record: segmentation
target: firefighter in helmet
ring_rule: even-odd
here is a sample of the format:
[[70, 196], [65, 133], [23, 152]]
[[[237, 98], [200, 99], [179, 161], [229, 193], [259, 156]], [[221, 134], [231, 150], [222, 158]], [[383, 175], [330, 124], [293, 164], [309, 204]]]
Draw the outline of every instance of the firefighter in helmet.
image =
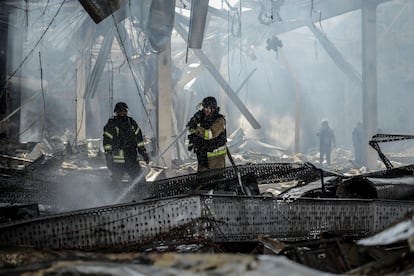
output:
[[115, 116], [109, 119], [107, 123], [104, 127], [103, 140], [103, 145], [106, 157], [107, 166], [110, 170], [112, 174], [113, 183], [120, 183], [125, 172], [134, 180], [139, 174], [141, 170], [137, 158], [137, 151], [148, 165], [149, 161], [149, 157], [144, 146], [143, 136], [141, 130], [135, 120], [128, 116], [128, 107], [126, 103], [122, 102], [118, 102], [115, 106], [114, 110]]
[[227, 151], [226, 145], [227, 141], [226, 130], [226, 122], [224, 116], [219, 113], [220, 109], [217, 105], [217, 102], [215, 98], [210, 96], [203, 99], [201, 104], [203, 109], [196, 112], [187, 124], [190, 134], [188, 135], [189, 143], [189, 151], [193, 150], [196, 154], [198, 163], [198, 171], [205, 171], [210, 169], [225, 168], [225, 158]]

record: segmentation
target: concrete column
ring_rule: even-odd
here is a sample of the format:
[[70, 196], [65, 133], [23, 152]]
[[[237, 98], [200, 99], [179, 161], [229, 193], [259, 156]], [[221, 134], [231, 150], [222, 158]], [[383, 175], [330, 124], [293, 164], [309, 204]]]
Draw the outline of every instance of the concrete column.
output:
[[376, 10], [377, 4], [371, 0], [363, 1], [361, 10], [362, 38], [362, 65], [363, 87], [363, 109], [364, 143], [364, 156], [365, 162], [368, 168], [372, 169], [376, 168], [377, 155], [376, 151], [371, 148], [368, 143], [372, 136], [377, 133], [378, 126], [377, 111], [377, 40], [376, 31], [377, 19]]
[[[157, 84], [158, 88], [157, 99], [157, 128], [158, 144], [157, 155], [170, 145], [174, 138], [172, 119], [173, 114], [172, 107], [173, 109], [172, 98], [171, 65], [171, 40], [170, 38], [165, 49], [165, 50], [159, 53], [157, 59]], [[160, 161], [164, 166], [171, 167], [172, 153], [173, 147], [163, 155]]]
[[85, 106], [86, 102], [85, 98], [86, 86], [86, 75], [85, 62], [86, 58], [82, 55], [79, 55], [77, 63], [77, 76], [76, 99], [76, 141], [77, 145], [86, 144], [86, 110]]

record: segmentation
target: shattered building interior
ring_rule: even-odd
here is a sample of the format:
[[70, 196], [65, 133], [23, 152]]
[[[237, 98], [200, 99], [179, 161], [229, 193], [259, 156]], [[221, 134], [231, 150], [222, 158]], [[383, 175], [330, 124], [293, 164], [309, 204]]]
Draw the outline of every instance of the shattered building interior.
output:
[[[412, 106], [414, 78], [414, 2], [409, 0], [104, 0], [1, 0], [0, 8], [0, 273], [72, 273], [116, 275], [192, 275], [227, 274], [302, 275], [339, 274], [360, 275], [411, 274], [414, 270], [414, 175], [414, 110]], [[105, 160], [102, 138], [104, 125], [114, 114], [114, 106], [119, 101], [128, 103], [130, 116], [139, 123], [151, 162], [140, 161], [141, 173], [135, 180], [126, 176], [118, 186], [113, 184]], [[226, 120], [228, 157], [225, 168], [198, 172], [196, 155], [188, 150], [187, 123], [203, 98], [214, 96]], [[320, 159], [318, 132], [322, 122], [328, 122], [336, 136], [330, 163]], [[359, 124], [362, 135], [356, 140], [353, 134]]]

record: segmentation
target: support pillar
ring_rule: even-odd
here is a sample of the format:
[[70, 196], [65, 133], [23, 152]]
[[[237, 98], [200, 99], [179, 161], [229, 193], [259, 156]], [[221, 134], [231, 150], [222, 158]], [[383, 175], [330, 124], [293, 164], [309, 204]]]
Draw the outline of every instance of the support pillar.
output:
[[377, 18], [376, 11], [377, 5], [375, 1], [369, 0], [363, 2], [361, 10], [362, 36], [362, 55], [363, 97], [362, 106], [364, 133], [364, 152], [363, 156], [365, 163], [369, 169], [376, 169], [377, 154], [375, 150], [369, 147], [368, 142], [373, 135], [377, 133], [378, 126], [377, 117], [378, 117], [377, 110], [377, 39], [376, 32]]
[[77, 76], [76, 99], [76, 144], [79, 145], [86, 144], [86, 102], [85, 98], [86, 86], [85, 78], [86, 80], [85, 58], [82, 54], [77, 61], [77, 70], [76, 74]]
[[[157, 155], [169, 146], [173, 140], [174, 136], [172, 121], [173, 111], [172, 97], [171, 66], [171, 40], [169, 37], [165, 50], [159, 53], [157, 57], [157, 84], [158, 88], [157, 101], [157, 130], [158, 142]], [[164, 165], [171, 168], [172, 150], [168, 150], [161, 159]]]

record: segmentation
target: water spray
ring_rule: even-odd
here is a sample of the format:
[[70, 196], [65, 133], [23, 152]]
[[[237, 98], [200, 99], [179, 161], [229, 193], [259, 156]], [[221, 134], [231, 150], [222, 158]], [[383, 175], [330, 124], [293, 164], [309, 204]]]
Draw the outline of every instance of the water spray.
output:
[[[124, 191], [116, 200], [115, 203], [118, 203], [126, 197], [126, 195], [130, 193], [136, 185], [136, 184], [141, 182], [145, 176], [149, 173], [152, 167], [153, 166], [149, 165], [145, 167], [145, 168], [131, 183]], [[185, 129], [181, 131], [177, 137], [169, 144], [167, 148], [166, 148], [154, 159], [153, 163], [156, 164], [159, 160], [176, 142], [188, 131], [188, 127], [185, 128]]]

